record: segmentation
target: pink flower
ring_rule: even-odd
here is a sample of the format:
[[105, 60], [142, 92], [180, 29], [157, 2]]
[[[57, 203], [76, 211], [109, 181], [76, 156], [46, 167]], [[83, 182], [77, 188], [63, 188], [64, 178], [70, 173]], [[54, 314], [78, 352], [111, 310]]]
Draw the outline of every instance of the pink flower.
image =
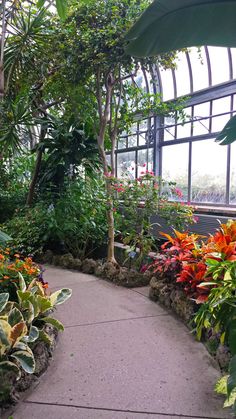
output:
[[174, 190], [176, 194], [179, 198], [182, 198], [183, 197], [183, 193], [182, 192], [179, 188], [175, 188], [175, 190]]
[[146, 167], [146, 163], [144, 163], [142, 167]]
[[104, 172], [104, 176], [110, 178], [108, 177], [113, 177], [113, 174], [110, 172]]
[[193, 219], [193, 220], [196, 224], [199, 220], [199, 217], [198, 216], [194, 216]]
[[143, 171], [139, 173], [142, 175], [144, 175], [146, 173]]

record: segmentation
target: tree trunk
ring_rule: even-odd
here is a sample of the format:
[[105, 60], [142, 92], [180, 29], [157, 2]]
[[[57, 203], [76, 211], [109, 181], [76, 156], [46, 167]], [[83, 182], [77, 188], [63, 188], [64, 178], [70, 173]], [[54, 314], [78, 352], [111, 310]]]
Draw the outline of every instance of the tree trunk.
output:
[[[114, 241], [115, 243], [114, 236], [115, 236], [114, 229], [114, 218], [113, 193], [112, 186], [109, 177], [108, 178], [107, 176], [106, 181], [107, 206], [108, 207], [107, 211], [108, 233], [108, 246], [107, 261], [113, 263], [113, 264], [117, 264], [117, 262], [115, 258], [114, 249]], [[108, 173], [108, 165], [107, 163], [105, 151], [103, 146], [99, 146], [99, 149], [103, 165], [104, 173]]]

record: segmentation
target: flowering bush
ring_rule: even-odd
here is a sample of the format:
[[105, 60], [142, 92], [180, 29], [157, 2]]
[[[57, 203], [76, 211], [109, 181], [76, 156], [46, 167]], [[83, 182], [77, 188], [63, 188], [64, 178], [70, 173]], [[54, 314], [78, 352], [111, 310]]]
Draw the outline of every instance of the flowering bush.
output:
[[151, 216], [159, 215], [165, 220], [167, 224], [180, 229], [184, 229], [188, 225], [194, 222], [193, 211], [191, 207], [179, 202], [171, 202], [168, 200], [174, 198], [178, 199], [182, 198], [182, 193], [175, 183], [171, 182], [166, 182], [158, 177], [154, 176], [153, 171], [142, 171], [138, 179], [125, 178], [120, 181], [107, 172], [106, 176], [111, 180], [114, 193], [114, 203], [117, 199], [114, 210], [120, 212], [121, 217], [116, 217], [117, 221], [117, 229], [121, 234], [124, 243], [130, 245], [132, 254], [139, 248], [139, 253], [137, 259], [137, 264], [140, 268], [144, 259], [155, 246], [155, 238], [152, 232], [154, 225], [151, 220]]
[[27, 285], [32, 282], [32, 280], [36, 279], [41, 282], [43, 287], [47, 288], [48, 284], [43, 280], [42, 273], [42, 269], [35, 263], [34, 263], [30, 257], [25, 258], [21, 258], [19, 254], [13, 254], [11, 257], [11, 249], [9, 248], [4, 249], [6, 250], [0, 249], [0, 292], [9, 292], [11, 299], [16, 298], [16, 292], [19, 287], [20, 279], [19, 273], [23, 276], [25, 281]]

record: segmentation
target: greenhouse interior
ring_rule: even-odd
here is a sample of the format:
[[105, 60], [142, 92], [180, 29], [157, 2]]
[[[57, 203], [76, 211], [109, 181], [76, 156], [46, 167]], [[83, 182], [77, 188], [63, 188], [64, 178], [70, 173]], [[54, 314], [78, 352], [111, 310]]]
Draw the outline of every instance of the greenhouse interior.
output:
[[236, 416], [236, 36], [236, 0], [230, 0], [23, 0], [1, 0], [0, 9], [0, 419], [7, 419], [99, 419], [229, 419]]

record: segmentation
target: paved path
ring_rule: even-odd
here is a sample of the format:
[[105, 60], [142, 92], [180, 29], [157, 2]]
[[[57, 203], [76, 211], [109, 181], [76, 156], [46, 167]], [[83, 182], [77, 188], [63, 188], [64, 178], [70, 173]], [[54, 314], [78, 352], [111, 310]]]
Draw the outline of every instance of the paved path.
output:
[[202, 345], [194, 340], [185, 326], [173, 317], [161, 307], [149, 300], [145, 288], [130, 290], [118, 287], [92, 276], [50, 267], [46, 271], [45, 276], [53, 289], [67, 286], [73, 288], [73, 298], [58, 309], [56, 316], [65, 324], [65, 331], [61, 335], [51, 365], [38, 385], [16, 409], [13, 415], [14, 419], [156, 419], [230, 418], [230, 413], [221, 409], [222, 401], [213, 393], [213, 386], [218, 376], [217, 370], [213, 367], [211, 359]]

